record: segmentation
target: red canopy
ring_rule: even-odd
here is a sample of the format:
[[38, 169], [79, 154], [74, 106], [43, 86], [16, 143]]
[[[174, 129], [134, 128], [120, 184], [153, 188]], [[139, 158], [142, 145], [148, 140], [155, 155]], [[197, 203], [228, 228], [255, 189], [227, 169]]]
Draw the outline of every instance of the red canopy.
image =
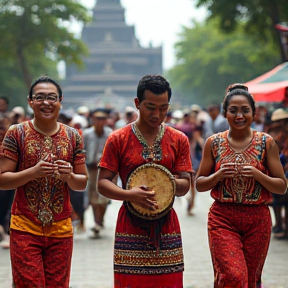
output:
[[249, 92], [253, 95], [256, 102], [282, 102], [286, 96], [288, 99], [288, 62], [279, 65], [274, 68], [266, 73], [244, 84], [248, 87]]

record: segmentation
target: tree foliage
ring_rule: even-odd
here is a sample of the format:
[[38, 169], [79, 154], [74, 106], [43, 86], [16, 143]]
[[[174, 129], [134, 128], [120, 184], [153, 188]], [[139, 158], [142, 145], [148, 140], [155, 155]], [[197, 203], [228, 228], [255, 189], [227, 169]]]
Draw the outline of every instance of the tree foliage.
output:
[[284, 22], [288, 22], [288, 0], [228, 0], [193, 0], [197, 5], [199, 7], [206, 7], [210, 14], [208, 19], [219, 18], [218, 26], [225, 32], [233, 32], [239, 24], [244, 25], [245, 32], [258, 38], [258, 41], [265, 43], [268, 41], [272, 41], [279, 46], [278, 47], [281, 57], [281, 61], [285, 60], [283, 48], [280, 37], [280, 33], [275, 29], [275, 25]]
[[81, 56], [87, 54], [88, 50], [82, 41], [76, 38], [72, 32], [69, 32], [68, 26], [70, 21], [75, 20], [86, 23], [90, 20], [86, 8], [79, 4], [77, 0], [15, 0], [0, 0], [0, 59], [1, 71], [0, 86], [1, 84], [0, 94], [4, 94], [12, 98], [18, 103], [25, 103], [22, 99], [31, 83], [34, 78], [42, 74], [49, 74], [57, 79], [57, 65], [60, 60], [64, 60], [67, 63], [76, 63], [78, 66], [82, 64]]
[[168, 73], [171, 84], [176, 95], [186, 98], [186, 102], [199, 104], [205, 106], [215, 101], [222, 102], [227, 86], [236, 82], [246, 82], [274, 67], [278, 62], [278, 54], [272, 41], [268, 41], [259, 45], [258, 38], [246, 35], [244, 27], [240, 26], [232, 33], [228, 35], [217, 28], [218, 24], [218, 18], [205, 23], [198, 23], [194, 21], [192, 28], [184, 27], [180, 36], [180, 40], [175, 46], [177, 63]]

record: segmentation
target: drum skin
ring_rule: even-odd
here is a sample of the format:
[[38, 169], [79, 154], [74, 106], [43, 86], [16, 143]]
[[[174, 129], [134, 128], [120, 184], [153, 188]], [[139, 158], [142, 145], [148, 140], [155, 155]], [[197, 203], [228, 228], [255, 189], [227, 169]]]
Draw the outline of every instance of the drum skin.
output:
[[131, 202], [127, 202], [127, 207], [131, 213], [141, 218], [149, 220], [159, 219], [168, 213], [172, 206], [173, 206], [176, 188], [175, 178], [167, 168], [161, 165], [153, 163], [147, 163], [140, 166], [133, 171], [129, 177], [127, 182], [126, 189], [130, 190], [134, 187], [138, 187], [145, 186], [147, 189], [155, 191], [155, 197], [158, 207], [157, 209], [153, 210], [149, 210], [135, 203]]

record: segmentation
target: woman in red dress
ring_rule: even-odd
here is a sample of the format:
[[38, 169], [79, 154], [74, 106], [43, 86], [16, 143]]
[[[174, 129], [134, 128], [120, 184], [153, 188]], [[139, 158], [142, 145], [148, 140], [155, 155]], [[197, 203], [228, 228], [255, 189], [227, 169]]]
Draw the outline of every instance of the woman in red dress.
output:
[[209, 242], [214, 271], [214, 288], [252, 288], [261, 287], [261, 276], [269, 245], [271, 232], [271, 220], [270, 211], [267, 205], [271, 200], [271, 192], [278, 194], [285, 194], [287, 183], [279, 157], [278, 147], [272, 137], [265, 133], [252, 130], [251, 125], [255, 111], [255, 102], [245, 85], [235, 84], [230, 86], [223, 103], [223, 112], [229, 123], [229, 130], [213, 135], [206, 140], [202, 160], [197, 175], [196, 185], [198, 192], [211, 191], [211, 195], [215, 200], [210, 209], [208, 220], [208, 228]]

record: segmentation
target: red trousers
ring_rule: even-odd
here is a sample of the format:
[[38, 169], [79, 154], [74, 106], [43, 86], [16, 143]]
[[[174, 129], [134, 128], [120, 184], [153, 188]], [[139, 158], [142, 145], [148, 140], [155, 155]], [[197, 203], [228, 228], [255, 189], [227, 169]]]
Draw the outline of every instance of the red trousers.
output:
[[261, 276], [264, 264], [267, 254], [269, 246], [271, 234], [271, 217], [269, 208], [265, 205], [247, 205], [222, 203], [215, 201], [210, 209], [208, 220], [208, 231], [210, 248], [214, 271], [214, 288], [252, 288], [261, 287]]
[[71, 262], [73, 245], [73, 237], [60, 238], [39, 236], [24, 232], [10, 229], [10, 248], [12, 271], [14, 287], [19, 288], [68, 288], [69, 286]]
[[152, 288], [183, 287], [183, 275], [182, 271], [177, 273], [170, 274], [154, 275], [127, 275], [115, 273], [114, 276], [114, 288]]

